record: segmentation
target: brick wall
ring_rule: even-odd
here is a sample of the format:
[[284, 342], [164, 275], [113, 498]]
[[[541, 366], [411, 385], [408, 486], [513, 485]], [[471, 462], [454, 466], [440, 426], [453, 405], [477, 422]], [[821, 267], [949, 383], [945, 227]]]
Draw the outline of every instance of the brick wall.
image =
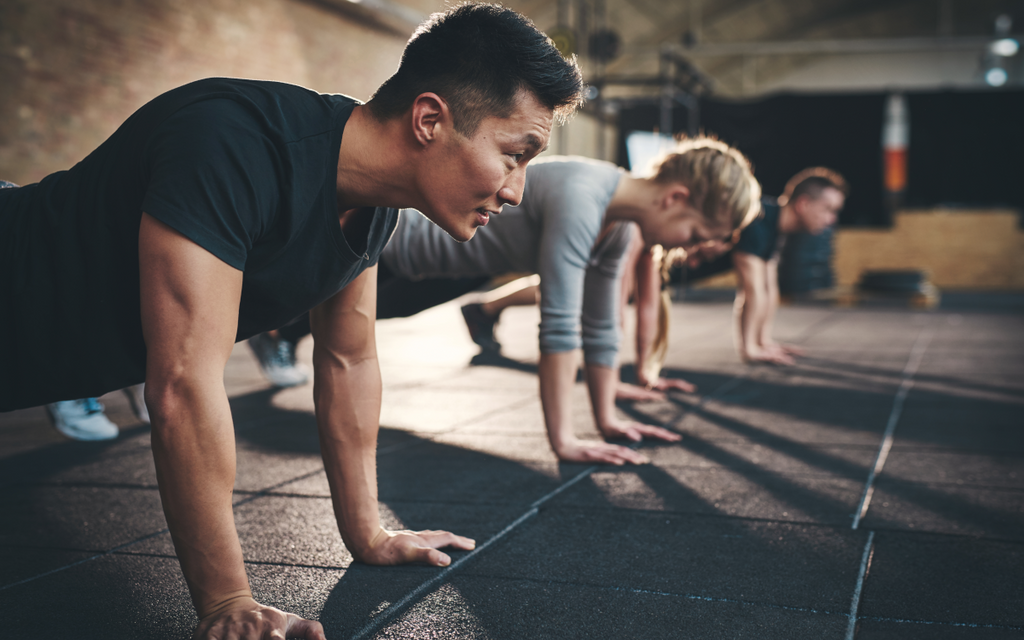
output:
[[[97, 146], [139, 106], [166, 90], [205, 76], [227, 76], [271, 79], [304, 85], [317, 91], [345, 93], [365, 100], [396, 68], [407, 36], [377, 29], [311, 1], [293, 0], [2, 0], [0, 10], [0, 178], [23, 184], [36, 181], [50, 172], [70, 167]], [[427, 13], [440, 3], [424, 0], [414, 9]]]

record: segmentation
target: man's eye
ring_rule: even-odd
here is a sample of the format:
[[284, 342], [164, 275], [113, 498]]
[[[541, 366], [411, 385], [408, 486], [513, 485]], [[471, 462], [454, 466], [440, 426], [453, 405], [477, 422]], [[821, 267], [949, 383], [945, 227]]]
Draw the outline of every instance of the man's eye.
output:
[[519, 153], [517, 154], [508, 154], [514, 161], [517, 165], [520, 162], [524, 155], [524, 154]]

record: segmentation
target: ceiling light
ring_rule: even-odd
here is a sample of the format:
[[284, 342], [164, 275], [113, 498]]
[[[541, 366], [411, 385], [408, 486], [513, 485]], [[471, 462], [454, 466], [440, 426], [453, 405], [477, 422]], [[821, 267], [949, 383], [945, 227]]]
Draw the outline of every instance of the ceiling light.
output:
[[1011, 57], [1017, 54], [1019, 47], [1018, 41], [1012, 38], [1004, 38], [994, 41], [989, 45], [989, 49], [992, 54], [1003, 57]]
[[985, 80], [990, 86], [999, 87], [1004, 85], [1008, 79], [1008, 75], [1005, 69], [997, 67], [987, 70], [985, 76]]

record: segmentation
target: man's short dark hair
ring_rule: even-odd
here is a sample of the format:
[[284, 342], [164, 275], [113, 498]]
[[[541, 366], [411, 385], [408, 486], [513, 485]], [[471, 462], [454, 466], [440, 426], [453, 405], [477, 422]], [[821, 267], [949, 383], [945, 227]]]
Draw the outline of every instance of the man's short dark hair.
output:
[[368, 103], [371, 112], [380, 120], [387, 120], [403, 114], [417, 96], [425, 92], [434, 92], [446, 101], [452, 114], [455, 129], [467, 137], [472, 136], [481, 120], [488, 116], [509, 117], [515, 109], [519, 90], [526, 89], [533, 93], [540, 103], [552, 110], [558, 120], [563, 120], [582, 104], [583, 84], [582, 75], [574, 57], [568, 60], [562, 57], [551, 41], [527, 18], [500, 5], [482, 4], [464, 4], [443, 13], [435, 13], [419, 27], [406, 45], [398, 71], [380, 87]]
[[801, 196], [806, 195], [812, 199], [819, 198], [824, 190], [830, 188], [838, 190], [845, 196], [849, 195], [849, 188], [845, 179], [838, 173], [833, 170], [823, 167], [812, 167], [799, 172], [788, 181], [782, 196], [779, 198], [780, 204], [794, 202]]

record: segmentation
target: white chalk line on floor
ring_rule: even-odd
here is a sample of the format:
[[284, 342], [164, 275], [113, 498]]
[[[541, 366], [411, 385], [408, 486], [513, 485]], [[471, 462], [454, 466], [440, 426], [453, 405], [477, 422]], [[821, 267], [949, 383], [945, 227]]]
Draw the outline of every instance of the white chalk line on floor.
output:
[[864, 583], [870, 567], [871, 559], [873, 555], [873, 543], [875, 532], [870, 530], [864, 549], [857, 580], [854, 592], [851, 601], [851, 605], [846, 636], [846, 640], [853, 640], [856, 632], [857, 617], [859, 605]]
[[901, 383], [897, 392], [876, 460], [868, 476], [859, 506], [854, 516], [852, 524], [852, 529], [856, 530], [869, 508], [873, 494], [875, 481], [882, 471], [893, 443], [895, 429], [901, 415], [905, 400], [914, 383], [914, 377], [921, 362], [933, 335], [933, 330], [927, 326], [919, 333], [903, 371]]
[[[508, 525], [465, 556], [460, 558], [431, 578], [418, 586], [396, 602], [390, 605], [348, 639], [351, 640], [363, 640], [378, 631], [388, 622], [401, 613], [423, 595], [441, 583], [453, 573], [493, 544], [538, 514], [541, 506], [556, 496], [592, 474], [605, 465], [592, 465], [531, 504], [529, 509]], [[708, 400], [721, 395], [730, 390], [745, 380], [745, 376], [741, 374], [724, 383], [708, 396], [703, 397], [696, 407], [701, 406]], [[629, 448], [634, 448], [640, 443], [632, 443]]]
[[931, 329], [925, 328], [918, 334], [903, 369], [903, 376], [893, 402], [893, 408], [889, 415], [889, 419], [878, 454], [864, 484], [864, 492], [861, 496], [860, 503], [854, 516], [852, 528], [857, 529], [871, 504], [871, 497], [874, 493], [874, 482], [880, 475], [892, 448], [896, 426], [903, 412], [903, 403], [913, 384], [913, 376], [917, 373], [929, 344], [932, 340], [933, 333]]
[[[895, 428], [900, 419], [905, 401], [914, 383], [914, 378], [933, 335], [933, 330], [929, 327], [925, 327], [919, 333], [903, 370], [901, 382], [898, 388], [875, 462], [867, 478], [861, 500], [852, 523], [852, 529], [857, 530], [861, 521], [869, 509], [874, 489], [874, 482], [881, 473], [893, 444]], [[864, 548], [856, 585], [851, 600], [851, 607], [845, 640], [854, 640], [857, 627], [859, 606], [865, 580], [869, 571], [873, 551], [874, 531], [870, 531]]]

